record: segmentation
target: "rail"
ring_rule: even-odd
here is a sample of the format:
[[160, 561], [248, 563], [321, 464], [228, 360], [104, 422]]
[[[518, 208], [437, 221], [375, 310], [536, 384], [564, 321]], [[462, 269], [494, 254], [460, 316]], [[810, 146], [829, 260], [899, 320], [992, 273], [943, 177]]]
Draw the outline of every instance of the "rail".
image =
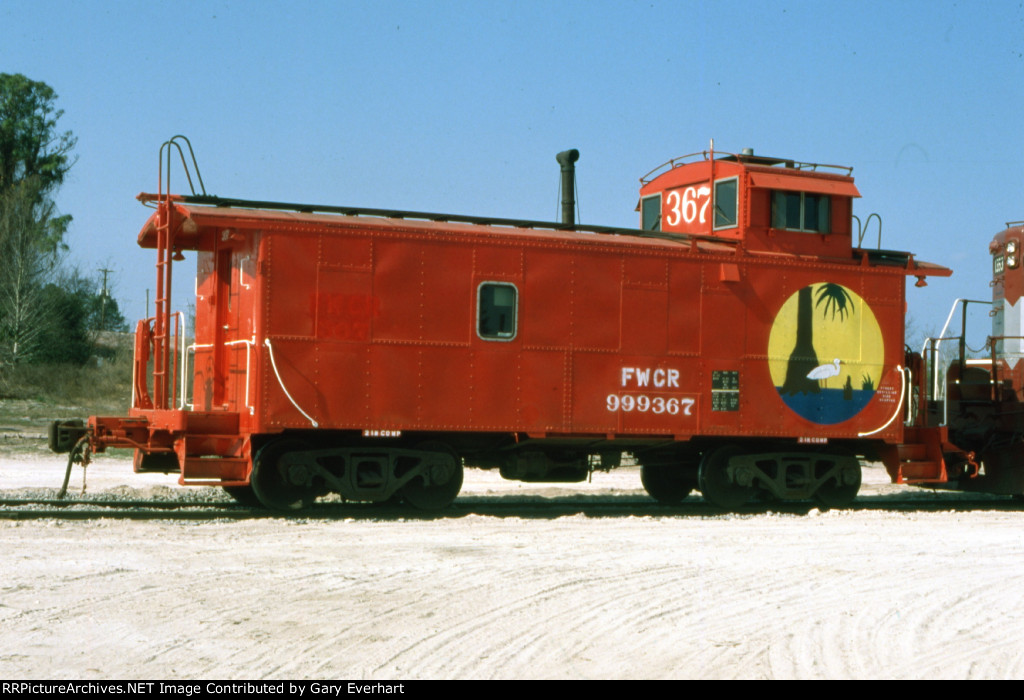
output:
[[[197, 500], [186, 490], [178, 489], [157, 499], [124, 498], [97, 488], [71, 498], [14, 498], [0, 490], [0, 520], [43, 520], [55, 522], [81, 520], [102, 522], [151, 520], [208, 521], [300, 518], [303, 523], [319, 521], [363, 521], [377, 525], [383, 522], [408, 522], [409, 512], [386, 503], [320, 500], [305, 510], [288, 514], [238, 503], [216, 489], [209, 489], [208, 500]], [[528, 515], [532, 519], [554, 520], [568, 517], [632, 518], [671, 514], [675, 517], [721, 517], [721, 511], [702, 499], [692, 497], [675, 506], [656, 505], [649, 497], [606, 492], [590, 492], [540, 498], [525, 493], [520, 495], [463, 492], [450, 509], [432, 515], [431, 522], [452, 521], [472, 514], [501, 517]], [[912, 492], [861, 493], [856, 500], [844, 509], [844, 513], [897, 512], [904, 514], [917, 512], [1024, 512], [1024, 502], [1002, 496], [937, 489], [917, 489]], [[802, 516], [817, 510], [814, 503], [773, 501], [751, 504], [748, 510]]]

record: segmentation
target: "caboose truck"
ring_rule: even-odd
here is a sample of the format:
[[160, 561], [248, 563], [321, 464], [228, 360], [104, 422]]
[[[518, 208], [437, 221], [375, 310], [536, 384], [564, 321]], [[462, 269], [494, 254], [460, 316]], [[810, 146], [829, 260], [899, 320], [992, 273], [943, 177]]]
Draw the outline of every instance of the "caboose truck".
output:
[[[1020, 230], [997, 238], [1006, 322], [989, 364], [956, 362], [943, 403], [924, 393], [931, 384], [919, 355], [904, 356], [905, 278], [951, 273], [901, 252], [854, 246], [852, 199], [860, 196], [848, 169], [759, 156], [705, 152], [669, 161], [641, 180], [639, 230], [575, 225], [570, 195], [559, 223], [224, 199], [207, 195], [191, 156], [200, 193], [171, 195], [171, 154], [177, 152], [192, 185], [181, 136], [161, 147], [159, 192], [138, 197], [156, 210], [139, 233], [139, 245], [157, 251], [156, 314], [136, 327], [133, 398], [127, 416], [55, 422], [50, 447], [70, 454], [68, 467], [110, 447], [135, 449], [134, 470], [179, 472], [181, 484], [219, 485], [239, 498], [277, 509], [298, 509], [330, 490], [357, 501], [401, 500], [418, 508], [444, 508], [460, 492], [463, 464], [499, 469], [506, 479], [578, 482], [594, 468], [614, 468], [625, 451], [642, 463], [642, 484], [655, 499], [674, 504], [697, 489], [716, 507], [739, 508], [756, 494], [842, 506], [854, 498], [861, 482], [860, 458], [882, 458], [895, 481], [1024, 491], [1016, 461], [1023, 414], [1013, 409], [1024, 385], [1020, 317]], [[172, 268], [186, 250], [197, 254], [194, 342], [184, 340], [184, 317], [171, 309]], [[577, 151], [558, 155], [568, 193]]]

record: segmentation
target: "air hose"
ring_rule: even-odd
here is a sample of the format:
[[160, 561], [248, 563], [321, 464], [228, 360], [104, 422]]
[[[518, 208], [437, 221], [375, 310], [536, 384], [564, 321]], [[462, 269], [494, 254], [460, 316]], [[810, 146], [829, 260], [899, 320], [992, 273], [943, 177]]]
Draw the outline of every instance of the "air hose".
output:
[[[90, 442], [89, 435], [83, 435], [76, 443], [70, 452], [63, 484], [57, 498], [61, 500], [65, 498], [70, 479], [72, 468], [75, 462], [80, 462], [84, 469], [89, 463]], [[84, 480], [83, 482], [83, 491], [84, 489]]]

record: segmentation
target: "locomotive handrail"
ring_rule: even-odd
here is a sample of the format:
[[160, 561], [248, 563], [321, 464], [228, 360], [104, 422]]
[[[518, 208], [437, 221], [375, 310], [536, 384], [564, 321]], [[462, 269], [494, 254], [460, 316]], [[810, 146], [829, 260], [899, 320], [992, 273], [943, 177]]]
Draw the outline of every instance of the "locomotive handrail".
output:
[[[997, 350], [999, 341], [1010, 340], [1019, 340], [1024, 341], [1024, 336], [1018, 335], [1019, 336], [1004, 335], [1000, 336], [989, 336], [988, 341], [988, 345], [991, 351], [991, 381], [994, 387], [999, 385], [999, 364], [997, 361]], [[1004, 357], [1009, 354], [1015, 355], [1020, 357], [1021, 353], [1017, 352], [1009, 353], [1004, 345], [1002, 350]], [[994, 396], [995, 400], [1000, 401], [998, 391]]]
[[[1000, 365], [997, 359], [997, 345], [999, 341], [1008, 340], [1024, 340], [1024, 336], [1002, 335], [1004, 336], [989, 336], [986, 340], [986, 347], [992, 352], [989, 358], [975, 358], [974, 362], [983, 362], [988, 364], [990, 395], [989, 399], [996, 402], [1001, 401], [1000, 394], [996, 389], [1000, 384], [999, 369]], [[927, 338], [924, 346], [931, 349], [932, 358], [930, 369], [932, 376], [933, 389], [932, 398], [938, 401], [939, 395], [937, 351], [937, 344], [943, 340], [963, 340], [963, 336], [951, 336], [939, 338]], [[943, 384], [941, 397], [942, 403], [942, 425], [948, 425], [949, 405], [949, 393]], [[969, 361], [962, 353], [957, 362], [961, 365], [961, 375], [956, 380], [958, 384], [962, 382], [962, 370]], [[962, 348], [965, 343], [961, 342]]]
[[[963, 336], [948, 336], [943, 338], [930, 338], [926, 340], [926, 346], [930, 346], [931, 359], [929, 366], [934, 386], [931, 396], [932, 400], [939, 400], [941, 392], [942, 410], [942, 425], [948, 425], [949, 392], [947, 386], [948, 380], [940, 386], [938, 382], [939, 371], [936, 346], [943, 340], [963, 340]], [[991, 346], [993, 355], [992, 359], [985, 362], [991, 362], [991, 369], [988, 382], [991, 388], [997, 384], [998, 365], [995, 361], [995, 345], [992, 341], [998, 339], [1019, 337], [1024, 338], [1024, 336], [999, 336], [997, 337], [989, 337], [986, 342], [986, 346]], [[961, 384], [963, 371], [969, 361], [962, 354], [957, 360], [949, 362], [945, 367], [950, 368], [955, 362], [960, 366], [961, 370], [956, 379], [956, 384]], [[943, 372], [943, 376], [948, 375], [949, 369]]]
[[962, 336], [926, 337], [921, 356], [925, 357], [930, 377], [931, 391], [930, 398], [936, 401], [942, 399], [942, 418], [941, 425], [948, 425], [948, 392], [944, 383], [941, 387], [942, 391], [940, 392], [938, 360], [939, 344], [944, 340], [961, 340]]
[[[982, 300], [974, 300], [963, 298], [956, 298], [953, 303], [942, 330], [938, 337], [926, 337], [922, 347], [922, 357], [928, 358], [927, 349], [931, 345], [931, 371], [932, 397], [936, 399], [939, 397], [939, 385], [936, 359], [940, 350], [939, 346], [943, 340], [959, 339], [961, 347], [961, 359], [963, 359], [966, 333], [966, 305], [970, 303], [976, 303], [992, 305], [992, 301]], [[960, 336], [947, 337], [946, 333], [958, 306], [962, 304], [965, 306], [962, 312], [962, 332]]]
[[[916, 422], [917, 416], [917, 412], [914, 410], [915, 404], [912, 397], [908, 397], [906, 408], [906, 416], [904, 420], [904, 425], [911, 426]], [[903, 367], [904, 381], [906, 386], [914, 387], [913, 372], [910, 366]]]

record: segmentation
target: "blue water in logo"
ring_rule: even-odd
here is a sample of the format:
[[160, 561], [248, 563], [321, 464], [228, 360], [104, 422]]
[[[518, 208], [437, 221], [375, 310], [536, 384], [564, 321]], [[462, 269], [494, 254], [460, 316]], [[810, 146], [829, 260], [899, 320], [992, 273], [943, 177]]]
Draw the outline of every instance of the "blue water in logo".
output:
[[875, 392], [874, 390], [853, 390], [851, 398], [844, 398], [844, 389], [823, 389], [817, 393], [799, 393], [787, 395], [780, 392], [780, 396], [785, 404], [800, 416], [814, 423], [824, 425], [833, 425], [848, 420], [856, 415], [869, 403]]

